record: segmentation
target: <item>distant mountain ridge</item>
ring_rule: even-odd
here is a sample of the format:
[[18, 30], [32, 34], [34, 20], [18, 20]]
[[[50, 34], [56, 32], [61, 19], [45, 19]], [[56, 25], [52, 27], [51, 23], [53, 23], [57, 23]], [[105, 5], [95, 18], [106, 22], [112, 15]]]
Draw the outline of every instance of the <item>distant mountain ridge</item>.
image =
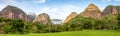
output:
[[36, 14], [34, 13], [30, 13], [32, 14], [28, 14], [28, 16], [30, 20], [30, 22], [33, 22], [34, 18], [35, 20]]
[[[82, 12], [80, 14], [77, 14], [76, 12], [73, 12], [69, 16], [67, 16], [67, 18], [64, 21], [63, 23], [69, 22], [68, 21], [72, 20], [72, 18], [75, 18], [76, 16], [82, 16], [82, 17], [88, 18], [91, 17], [95, 19], [98, 19], [107, 15], [113, 14], [114, 16], [115, 14], [120, 14], [120, 6], [108, 5], [102, 12], [100, 10], [99, 7], [92, 3], [88, 5], [88, 7], [86, 7], [86, 9]], [[28, 15], [24, 11], [18, 8], [19, 7], [11, 6], [11, 5], [6, 6], [3, 10], [1, 10], [1, 12], [0, 12], [0, 17], [9, 18], [9, 19], [16, 19], [17, 18], [17, 19], [21, 19], [21, 20], [26, 21], [28, 22], [31, 21], [34, 22], [36, 19], [35, 17], [36, 15]], [[45, 22], [48, 21], [49, 23], [51, 23], [49, 15], [46, 14], [46, 15], [44, 15], [45, 18], [47, 18], [45, 19]], [[43, 15], [41, 16], [40, 15], [37, 16], [43, 17]], [[43, 21], [43, 20], [40, 20], [40, 21]], [[39, 20], [38, 18], [37, 20]], [[48, 15], [46, 16], [46, 15]], [[42, 22], [43, 23], [43, 22]]]
[[[103, 17], [107, 15], [111, 15], [112, 14], [113, 15], [120, 14], [120, 6], [118, 6], [108, 5], [103, 11], [102, 13], [99, 8], [95, 5], [92, 3], [90, 4], [89, 4], [87, 8], [81, 13], [77, 15], [77, 17], [72, 18], [74, 19], [78, 17], [82, 17], [87, 18], [91, 17], [95, 19], [98, 19]], [[68, 15], [67, 19], [69, 17]], [[73, 19], [69, 20], [70, 21]], [[66, 20], [65, 19], [65, 21], [66, 21]], [[77, 20], [76, 19], [76, 21], [77, 21]]]

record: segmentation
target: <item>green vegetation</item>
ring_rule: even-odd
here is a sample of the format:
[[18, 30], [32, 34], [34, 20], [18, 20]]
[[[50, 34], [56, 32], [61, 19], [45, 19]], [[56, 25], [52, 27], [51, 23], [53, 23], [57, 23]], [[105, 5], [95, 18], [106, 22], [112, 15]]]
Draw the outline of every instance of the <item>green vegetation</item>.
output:
[[116, 30], [117, 31], [113, 30], [85, 30], [81, 31], [78, 31], [66, 32], [53, 33], [36, 33], [24, 34], [20, 35], [22, 34], [0, 34], [2, 36], [119, 36], [120, 35], [120, 31]]
[[20, 34], [35, 33], [50, 33], [59, 32], [74, 31], [90, 30], [120, 30], [120, 15], [108, 15], [103, 17], [99, 19], [94, 19], [90, 17], [88, 18], [84, 18], [78, 15], [79, 16], [77, 16], [68, 22], [63, 24], [45, 24], [37, 23], [27, 22], [17, 19], [8, 19], [0, 18], [0, 23], [3, 23], [1, 24], [0, 25], [1, 28], [0, 28], [4, 33], [9, 34]]
[[23, 21], [18, 19], [13, 19], [15, 20], [9, 19], [0, 18], [1, 23], [5, 22], [3, 23], [5, 24], [1, 25], [1, 29], [5, 32], [3, 33], [19, 33], [17, 34], [22, 33], [23, 33], [27, 30], [25, 30], [27, 24]]
[[[83, 26], [80, 28], [85, 29], [89, 29], [94, 30], [92, 29], [99, 30], [119, 30], [120, 29], [119, 25], [120, 26], [119, 20], [120, 22], [119, 18], [120, 20], [120, 16], [118, 15], [108, 15], [106, 16], [105, 16], [99, 19], [94, 19], [90, 17], [88, 18], [84, 18], [80, 16], [77, 16], [68, 22], [67, 24], [71, 24], [79, 25], [80, 23], [80, 26]], [[71, 25], [71, 26], [72, 26], [73, 25]], [[77, 27], [77, 26], [76, 25], [76, 27]]]

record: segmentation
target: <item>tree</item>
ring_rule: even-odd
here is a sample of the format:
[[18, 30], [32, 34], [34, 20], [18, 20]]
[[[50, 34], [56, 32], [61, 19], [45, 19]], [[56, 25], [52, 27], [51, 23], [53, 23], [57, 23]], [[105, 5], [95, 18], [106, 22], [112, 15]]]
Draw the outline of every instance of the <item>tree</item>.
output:
[[[17, 19], [13, 19], [15, 20], [7, 20], [10, 22], [5, 22], [8, 24], [5, 24], [2, 28], [2, 30], [6, 33], [19, 33], [17, 34], [21, 33], [21, 34], [25, 32], [24, 29], [24, 28], [26, 24], [24, 21]], [[6, 19], [5, 21], [7, 21]]]
[[104, 17], [100, 20], [104, 22], [101, 23], [105, 26], [102, 28], [107, 29], [115, 30], [118, 29], [118, 24], [117, 26], [118, 23], [116, 22], [118, 22], [116, 18], [118, 17], [115, 15], [108, 15]]
[[120, 14], [116, 16], [118, 17], [117, 18], [118, 22], [117, 21], [118, 25], [118, 29], [120, 29]]

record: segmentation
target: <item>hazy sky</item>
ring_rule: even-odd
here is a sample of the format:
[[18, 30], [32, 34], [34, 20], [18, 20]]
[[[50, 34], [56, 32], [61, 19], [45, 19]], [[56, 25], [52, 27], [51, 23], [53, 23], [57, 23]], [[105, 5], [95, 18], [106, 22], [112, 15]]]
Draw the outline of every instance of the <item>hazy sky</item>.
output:
[[10, 5], [15, 6], [21, 9], [26, 13], [28, 14], [29, 13], [34, 13], [38, 15], [39, 14], [43, 13], [47, 13], [50, 17], [52, 19], [57, 18], [55, 19], [60, 19], [64, 20], [71, 12], [77, 12], [78, 14], [82, 12], [90, 3], [93, 3], [98, 6], [101, 10], [101, 11], [108, 5], [120, 5], [120, 0], [0, 0], [0, 10], [1, 10], [8, 5]]

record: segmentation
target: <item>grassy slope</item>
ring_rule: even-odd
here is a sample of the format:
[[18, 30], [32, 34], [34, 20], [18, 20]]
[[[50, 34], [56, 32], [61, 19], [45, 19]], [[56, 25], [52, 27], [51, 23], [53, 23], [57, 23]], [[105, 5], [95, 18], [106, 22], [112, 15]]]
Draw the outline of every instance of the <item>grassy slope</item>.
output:
[[0, 36], [120, 36], [120, 31], [110, 30], [82, 30], [84, 31], [79, 31], [69, 32], [65, 32], [53, 33], [46, 33], [34, 34], [33, 33], [29, 34], [22, 34], [24, 35], [16, 34], [0, 34]]

